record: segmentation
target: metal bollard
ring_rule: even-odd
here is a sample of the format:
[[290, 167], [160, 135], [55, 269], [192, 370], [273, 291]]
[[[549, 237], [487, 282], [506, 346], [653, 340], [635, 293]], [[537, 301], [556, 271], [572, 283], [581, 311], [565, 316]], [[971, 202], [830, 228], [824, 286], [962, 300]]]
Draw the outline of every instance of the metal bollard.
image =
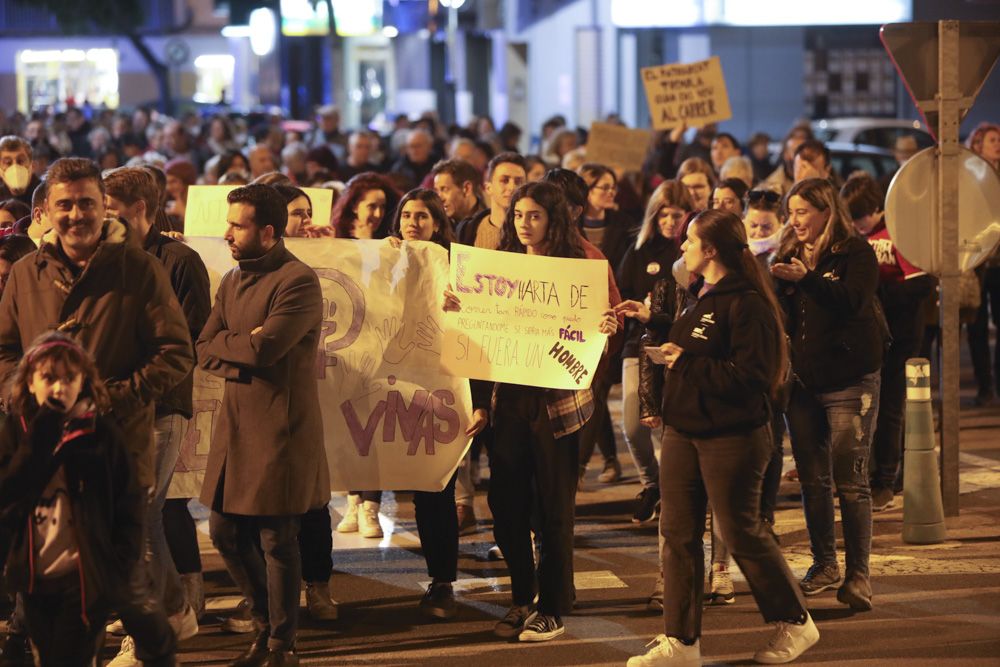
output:
[[930, 362], [923, 358], [910, 358], [906, 363], [907, 398], [905, 419], [904, 512], [903, 541], [912, 544], [927, 544], [943, 542], [946, 538], [940, 481], [938, 457], [935, 444], [930, 382]]

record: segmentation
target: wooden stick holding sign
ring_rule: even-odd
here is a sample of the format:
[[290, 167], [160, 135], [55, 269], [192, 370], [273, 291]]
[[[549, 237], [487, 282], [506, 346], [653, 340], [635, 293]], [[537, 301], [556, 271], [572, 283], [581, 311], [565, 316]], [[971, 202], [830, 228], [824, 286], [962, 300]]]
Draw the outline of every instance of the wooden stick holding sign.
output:
[[719, 57], [714, 56], [706, 60], [685, 64], [672, 64], [643, 68], [641, 72], [653, 127], [657, 130], [666, 130], [685, 124], [692, 128], [729, 119], [732, 115]]

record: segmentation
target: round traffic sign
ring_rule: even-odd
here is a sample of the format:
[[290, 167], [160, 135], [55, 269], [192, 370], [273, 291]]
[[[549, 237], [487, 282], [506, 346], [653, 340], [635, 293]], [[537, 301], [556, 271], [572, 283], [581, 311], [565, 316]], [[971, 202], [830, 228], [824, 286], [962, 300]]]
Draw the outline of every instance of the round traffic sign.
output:
[[[938, 164], [937, 147], [929, 147], [917, 153], [901, 167], [891, 182], [886, 199], [885, 212], [888, 231], [900, 253], [912, 264], [930, 273], [940, 274], [942, 270], [938, 213]], [[1000, 176], [984, 159], [962, 146], [959, 157], [959, 269], [963, 271], [971, 269], [987, 259], [1000, 241]]]

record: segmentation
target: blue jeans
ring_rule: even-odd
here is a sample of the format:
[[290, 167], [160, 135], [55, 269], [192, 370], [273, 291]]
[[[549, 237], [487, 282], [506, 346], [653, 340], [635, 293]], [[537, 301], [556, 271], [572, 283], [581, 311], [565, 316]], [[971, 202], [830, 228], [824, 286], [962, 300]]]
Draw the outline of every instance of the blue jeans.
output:
[[877, 371], [862, 377], [854, 384], [841, 390], [823, 393], [813, 392], [795, 381], [787, 414], [787, 418], [793, 453], [800, 479], [804, 510], [814, 563], [823, 565], [836, 563], [833, 490], [835, 484], [840, 504], [848, 576], [855, 574], [868, 577], [872, 529], [872, 510], [868, 468], [869, 453], [877, 418], [881, 374]]
[[254, 516], [226, 514], [212, 510], [210, 517], [210, 535], [214, 545], [221, 555], [229, 573], [240, 589], [243, 597], [251, 602], [251, 613], [258, 626], [269, 631], [268, 648], [272, 650], [289, 650], [293, 648], [297, 629], [301, 581], [301, 564], [298, 539], [301, 516], [297, 515]]
[[163, 521], [163, 509], [170, 484], [179, 455], [179, 451], [187, 420], [178, 413], [156, 418], [154, 425], [154, 443], [156, 455], [156, 487], [148, 509], [147, 521], [149, 526], [150, 572], [153, 594], [162, 600], [167, 615], [174, 615], [184, 610], [186, 603], [184, 589], [170, 551], [165, 535]]
[[623, 359], [622, 378], [622, 397], [623, 431], [627, 447], [635, 463], [641, 486], [645, 489], [656, 489], [659, 485], [659, 464], [655, 455], [651, 430], [640, 422], [640, 411], [638, 391], [639, 381], [639, 359], [635, 357]]

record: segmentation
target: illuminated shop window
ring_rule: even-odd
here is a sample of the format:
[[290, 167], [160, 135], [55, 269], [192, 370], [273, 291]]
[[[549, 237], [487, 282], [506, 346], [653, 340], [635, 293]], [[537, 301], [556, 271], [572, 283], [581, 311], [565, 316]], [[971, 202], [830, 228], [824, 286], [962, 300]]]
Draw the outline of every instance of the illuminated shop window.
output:
[[194, 64], [197, 76], [196, 85], [196, 91], [193, 97], [193, 101], [206, 104], [225, 103], [231, 101], [234, 76], [235, 59], [232, 55], [224, 54], [206, 54], [195, 57]]
[[17, 53], [16, 72], [18, 107], [23, 112], [50, 105], [68, 105], [81, 106], [85, 104], [115, 108], [119, 106], [118, 53], [115, 49], [94, 48], [85, 51], [80, 49], [50, 50], [22, 50]]

